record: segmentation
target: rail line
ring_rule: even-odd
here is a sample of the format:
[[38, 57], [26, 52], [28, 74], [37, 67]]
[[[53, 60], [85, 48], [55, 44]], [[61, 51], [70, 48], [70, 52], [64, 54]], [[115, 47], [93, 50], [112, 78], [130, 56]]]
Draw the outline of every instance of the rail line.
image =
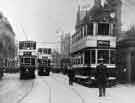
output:
[[17, 103], [21, 103], [32, 91], [34, 87], [35, 81], [34, 79], [32, 82], [32, 86], [29, 91], [24, 94], [17, 102]]
[[[69, 88], [69, 86], [65, 86], [63, 82], [53, 77], [50, 77], [53, 79], [57, 81], [64, 87], [69, 89], [74, 93], [81, 99], [82, 103], [87, 103], [85, 100], [77, 90], [73, 88]], [[58, 78], [60, 78], [59, 76]]]
[[44, 79], [41, 80], [47, 85], [47, 86], [49, 90], [49, 103], [52, 103], [52, 91], [51, 87], [48, 82]]

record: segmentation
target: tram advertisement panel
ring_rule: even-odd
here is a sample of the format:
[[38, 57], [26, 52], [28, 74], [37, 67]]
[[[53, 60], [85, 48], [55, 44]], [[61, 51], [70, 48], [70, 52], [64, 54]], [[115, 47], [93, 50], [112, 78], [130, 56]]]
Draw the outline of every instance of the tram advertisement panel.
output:
[[97, 40], [97, 47], [100, 48], [109, 48], [110, 46], [110, 41], [104, 40]]

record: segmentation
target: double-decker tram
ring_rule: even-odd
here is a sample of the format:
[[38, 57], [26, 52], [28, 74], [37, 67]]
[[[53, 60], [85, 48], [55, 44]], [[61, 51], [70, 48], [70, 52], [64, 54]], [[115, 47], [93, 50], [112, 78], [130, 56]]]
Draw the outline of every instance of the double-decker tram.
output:
[[19, 57], [20, 71], [20, 79], [24, 79], [35, 78], [35, 72], [37, 60], [36, 45], [36, 41], [20, 41], [19, 44]]
[[51, 54], [51, 48], [38, 48], [38, 75], [42, 76], [47, 75], [45, 76], [49, 76], [51, 67], [51, 57], [52, 59]]
[[76, 74], [85, 76], [89, 76], [92, 79], [94, 79], [97, 65], [100, 63], [99, 58], [103, 58], [104, 60], [104, 64], [106, 65], [108, 73], [110, 78], [112, 77], [116, 78], [117, 71], [116, 66], [115, 57], [116, 59], [116, 37], [115, 37], [113, 32], [114, 30], [114, 24], [109, 22], [89, 22], [87, 23], [82, 25], [81, 28], [77, 29], [77, 32], [73, 35], [72, 36], [71, 52], [72, 60], [72, 65], [74, 70]]

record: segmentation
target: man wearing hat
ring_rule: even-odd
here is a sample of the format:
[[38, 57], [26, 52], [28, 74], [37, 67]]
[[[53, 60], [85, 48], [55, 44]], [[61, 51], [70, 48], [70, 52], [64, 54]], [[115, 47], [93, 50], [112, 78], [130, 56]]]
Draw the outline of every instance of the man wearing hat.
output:
[[105, 96], [106, 83], [107, 73], [107, 68], [104, 64], [104, 59], [103, 58], [99, 58], [99, 60], [97, 60], [101, 63], [96, 67], [96, 72], [95, 76], [98, 88], [99, 88], [99, 97], [104, 96]]
[[67, 72], [69, 79], [69, 85], [73, 85], [74, 77], [75, 79], [75, 74], [71, 66], [72, 65], [68, 66], [68, 74]]

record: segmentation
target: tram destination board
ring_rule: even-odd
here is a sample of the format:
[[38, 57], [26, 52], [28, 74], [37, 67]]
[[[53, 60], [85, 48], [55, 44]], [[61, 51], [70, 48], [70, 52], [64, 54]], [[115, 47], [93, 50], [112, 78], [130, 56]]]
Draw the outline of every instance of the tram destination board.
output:
[[100, 48], [109, 48], [110, 46], [110, 41], [104, 40], [97, 40], [97, 47]]

